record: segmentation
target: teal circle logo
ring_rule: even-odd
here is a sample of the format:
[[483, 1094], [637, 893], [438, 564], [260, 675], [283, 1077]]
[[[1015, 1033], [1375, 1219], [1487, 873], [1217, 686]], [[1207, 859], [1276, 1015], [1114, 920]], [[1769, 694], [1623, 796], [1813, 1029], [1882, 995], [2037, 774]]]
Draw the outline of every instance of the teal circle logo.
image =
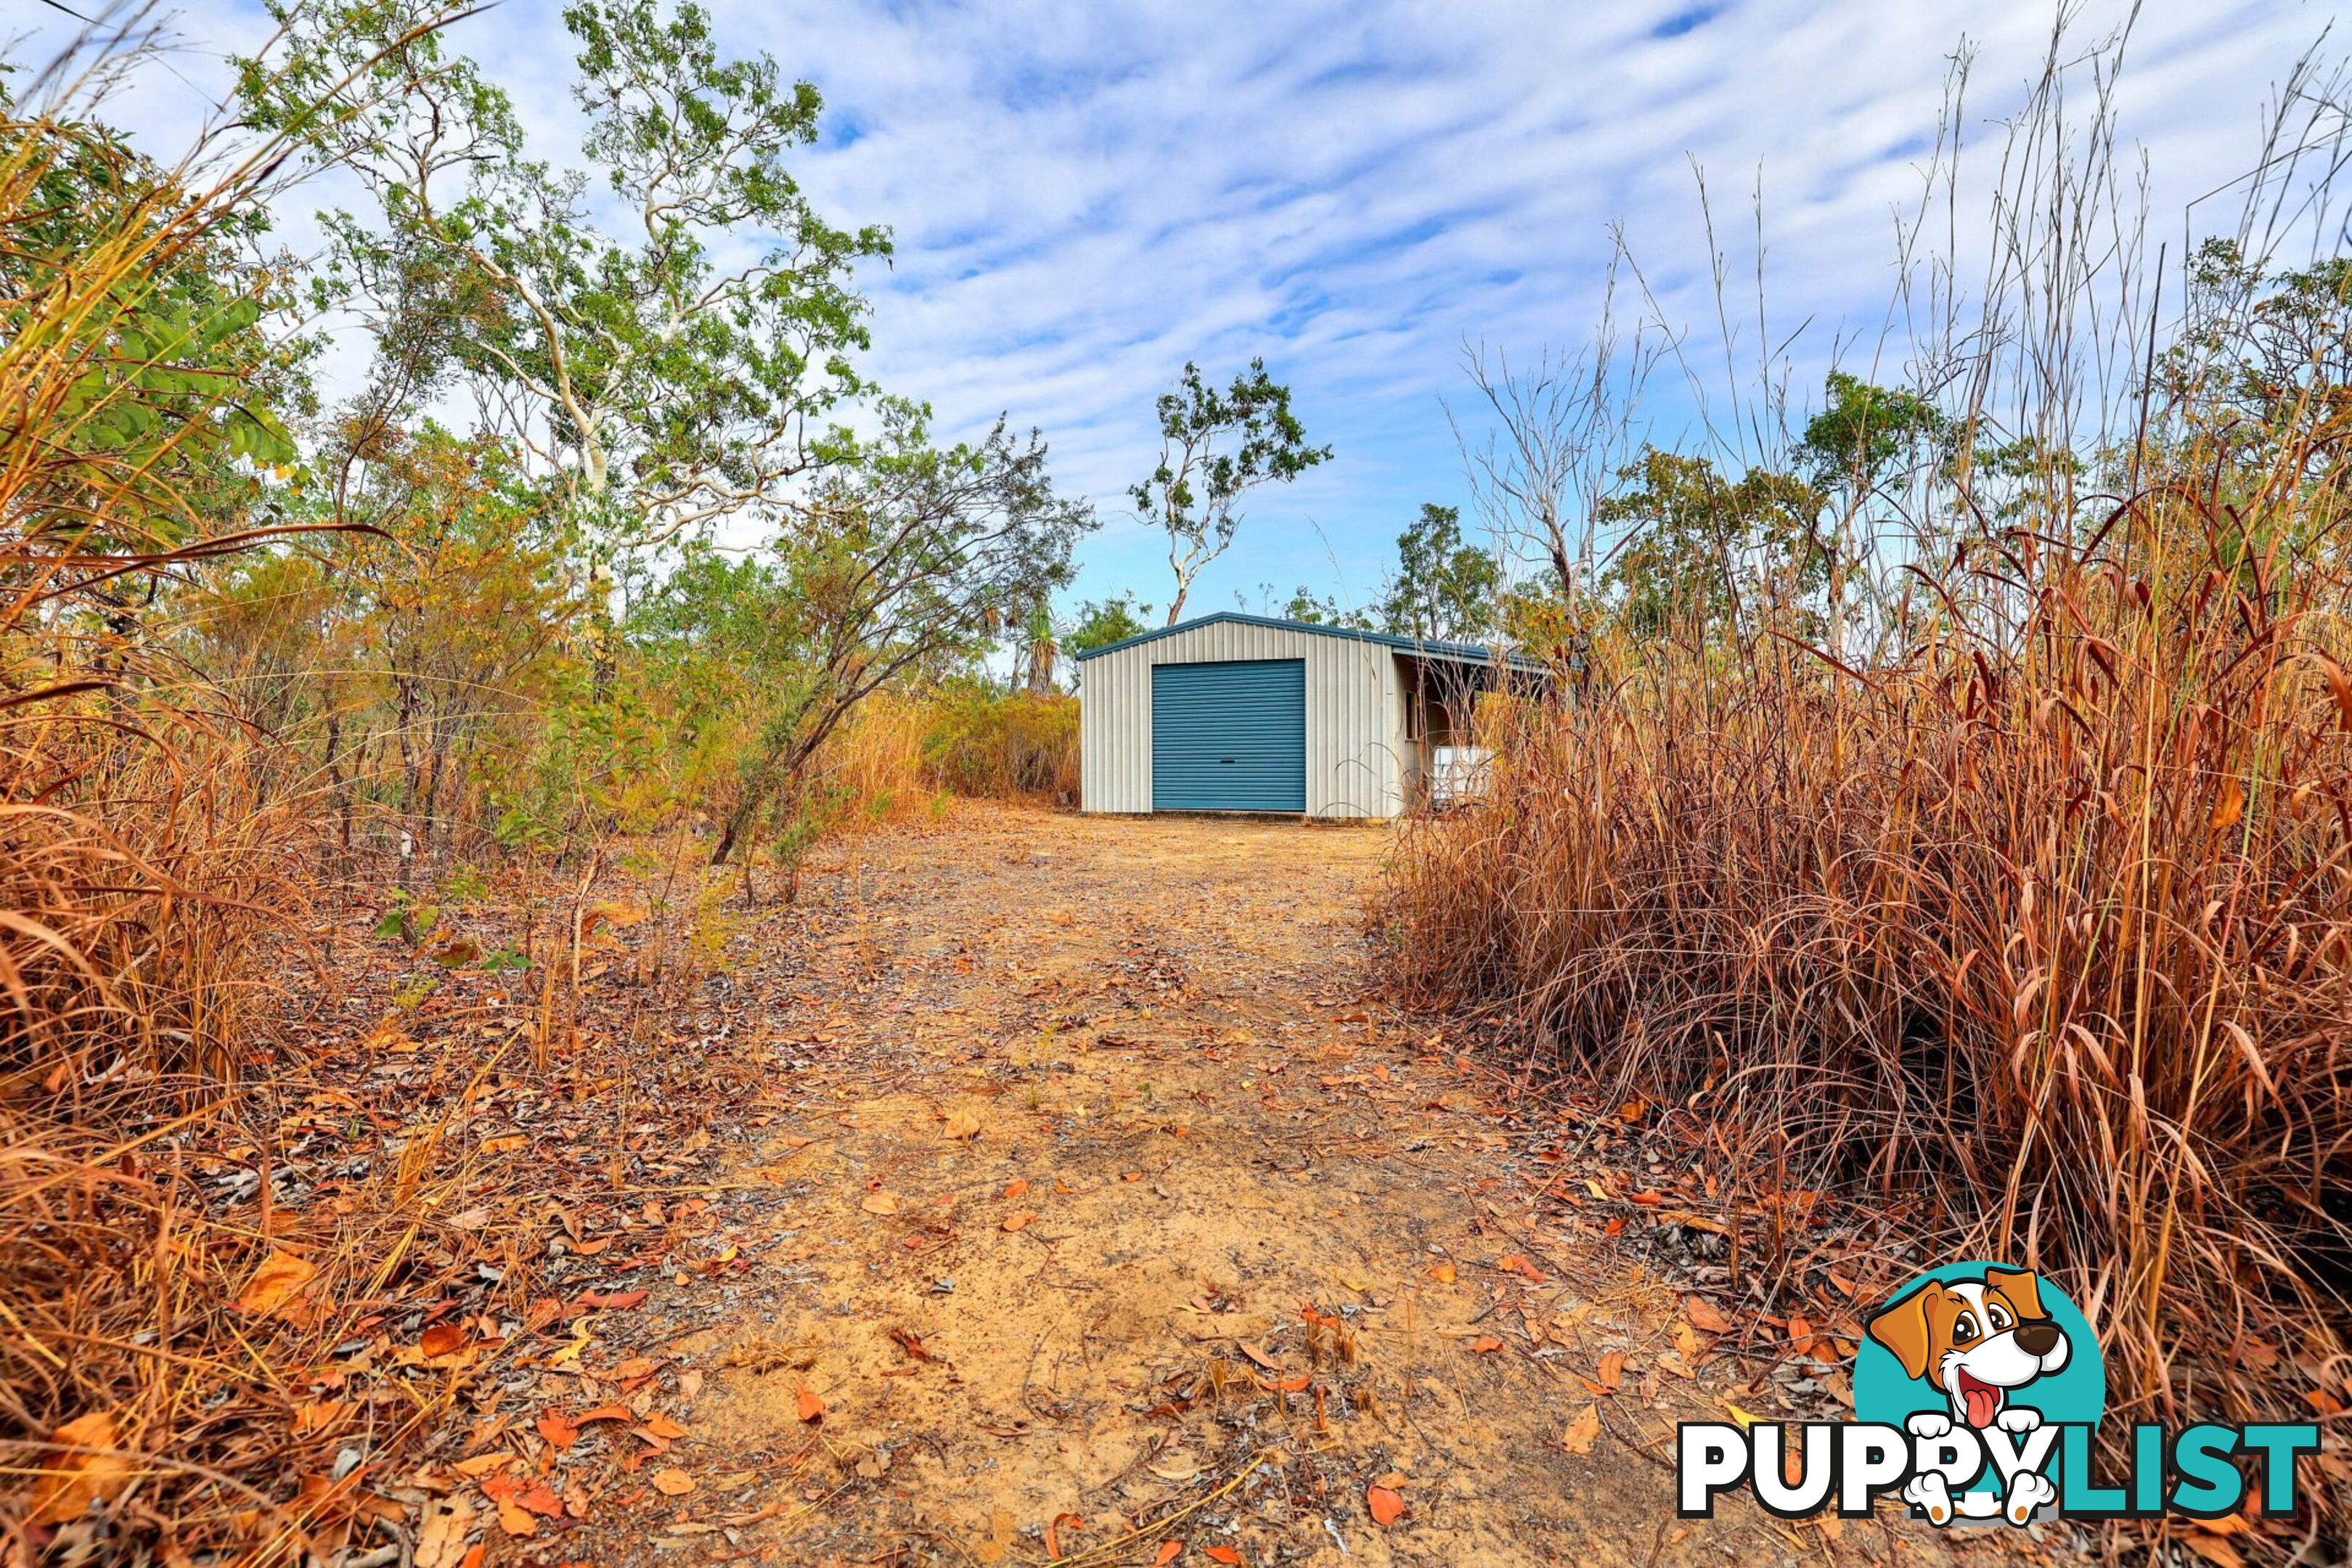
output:
[[1947, 1264], [1916, 1276], [1870, 1311], [1853, 1374], [1855, 1419], [1904, 1428], [1915, 1415], [1940, 1415], [1956, 1426], [2014, 1430], [2022, 1411], [2037, 1413], [2042, 1425], [2097, 1424], [2105, 1415], [2105, 1378], [2096, 1337], [2080, 1310], [2056, 1285], [2031, 1271], [1979, 1261]]

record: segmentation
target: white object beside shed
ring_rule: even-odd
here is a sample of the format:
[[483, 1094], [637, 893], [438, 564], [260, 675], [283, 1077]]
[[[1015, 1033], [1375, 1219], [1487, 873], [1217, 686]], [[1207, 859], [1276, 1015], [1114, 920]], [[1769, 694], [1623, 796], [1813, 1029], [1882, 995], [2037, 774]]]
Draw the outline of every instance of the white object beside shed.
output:
[[1538, 663], [1473, 645], [1429, 641], [1224, 611], [1080, 654], [1082, 809], [1089, 813], [1147, 814], [1174, 810], [1295, 814], [1314, 819], [1376, 819], [1394, 816], [1431, 800], [1436, 753], [1466, 746], [1475, 697], [1512, 675], [1540, 679]]

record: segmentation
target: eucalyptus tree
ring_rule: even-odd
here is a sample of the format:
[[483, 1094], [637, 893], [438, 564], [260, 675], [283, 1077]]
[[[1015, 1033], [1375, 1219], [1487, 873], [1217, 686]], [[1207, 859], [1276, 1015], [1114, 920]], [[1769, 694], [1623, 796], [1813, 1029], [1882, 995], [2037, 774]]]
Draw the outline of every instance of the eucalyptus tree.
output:
[[746, 728], [712, 858], [723, 864], [771, 806], [790, 807], [807, 763], [857, 703], [891, 681], [946, 673], [1072, 579], [1072, 547], [1096, 522], [1089, 505], [1055, 494], [1040, 437], [1016, 438], [1001, 420], [982, 440], [943, 447], [931, 439], [929, 408], [898, 398], [877, 405], [878, 433], [864, 438], [838, 427], [825, 439], [822, 476], [781, 514], [774, 542], [745, 563], [730, 564], [698, 548], [632, 622], [632, 631], [657, 671], [668, 660], [685, 687], [713, 657], [724, 660], [740, 700], [732, 721]]
[[1419, 517], [1398, 536], [1399, 565], [1380, 609], [1387, 632], [1433, 641], [1477, 642], [1493, 635], [1500, 626], [1502, 585], [1502, 567], [1494, 553], [1463, 542], [1459, 509], [1423, 502]]
[[1265, 484], [1287, 482], [1333, 456], [1329, 446], [1311, 447], [1290, 406], [1291, 392], [1268, 377], [1262, 359], [1254, 359], [1223, 393], [1206, 384], [1196, 363], [1186, 363], [1175, 391], [1161, 395], [1155, 402], [1163, 449], [1153, 473], [1129, 491], [1138, 510], [1167, 532], [1174, 589], [1165, 624], [1176, 625], [1197, 574], [1229, 549], [1240, 526], [1239, 502], [1247, 492]]
[[281, 27], [268, 61], [248, 62], [243, 76], [248, 118], [291, 132], [314, 159], [349, 170], [374, 210], [324, 215], [331, 247], [318, 303], [353, 310], [374, 335], [377, 363], [346, 427], [345, 458], [363, 460], [368, 435], [450, 397], [470, 397], [483, 423], [528, 456], [556, 514], [598, 561], [698, 535], [720, 518], [771, 503], [813, 463], [811, 437], [836, 407], [866, 389], [848, 356], [868, 341], [854, 265], [889, 253], [885, 230], [837, 228], [815, 212], [782, 160], [816, 138], [822, 100], [811, 84], [787, 81], [771, 57], [725, 58], [706, 13], [689, 2], [667, 12], [649, 0], [579, 0], [562, 14], [578, 49], [574, 89], [593, 176], [531, 157], [509, 96], [446, 44], [453, 11], [412, 0], [345, 0], [320, 6], [274, 0]]

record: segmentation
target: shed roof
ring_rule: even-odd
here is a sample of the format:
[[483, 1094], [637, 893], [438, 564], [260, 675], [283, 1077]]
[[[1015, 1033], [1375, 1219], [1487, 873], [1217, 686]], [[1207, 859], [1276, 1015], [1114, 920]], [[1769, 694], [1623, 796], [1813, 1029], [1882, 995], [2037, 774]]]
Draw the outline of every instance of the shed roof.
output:
[[[1207, 626], [1223, 623], [1244, 625], [1380, 645], [1422, 658], [1465, 664], [1492, 664], [1497, 656], [1495, 648], [1480, 645], [1436, 641], [1354, 628], [1253, 615], [1236, 611], [1221, 611], [1087, 650], [1075, 656], [1079, 662]], [[1540, 674], [1547, 668], [1541, 661], [1517, 652], [1503, 655], [1512, 669]]]

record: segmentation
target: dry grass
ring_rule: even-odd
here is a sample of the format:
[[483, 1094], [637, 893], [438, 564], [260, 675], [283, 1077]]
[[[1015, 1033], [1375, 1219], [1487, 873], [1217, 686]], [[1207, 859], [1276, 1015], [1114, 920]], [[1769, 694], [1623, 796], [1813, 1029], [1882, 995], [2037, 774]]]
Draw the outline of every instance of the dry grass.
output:
[[883, 692], [863, 703], [822, 752], [813, 771], [813, 793], [840, 802], [852, 820], [903, 820], [919, 814], [936, 814], [946, 795], [1075, 805], [1078, 792], [1077, 700], [1059, 693], [996, 692], [988, 689], [950, 687], [918, 693]]
[[[2324, 364], [2289, 363], [2259, 422], [2245, 417], [2244, 336], [2168, 358], [2144, 337], [2151, 303], [2128, 290], [2120, 342], [2090, 342], [2104, 258], [2036, 276], [2021, 258], [2079, 256], [2072, 200], [2100, 198], [2099, 144], [2084, 153], [2046, 102], [2011, 144], [2014, 291], [1985, 303], [1986, 329], [1938, 359], [1962, 459], [1904, 475], [1902, 541], [1882, 546], [1886, 599], [1833, 653], [1769, 591], [1737, 626], [1689, 616], [1665, 639], [1597, 633], [1562, 701], [1497, 715], [1495, 791], [1478, 810], [1417, 827], [1400, 853], [1386, 910], [1400, 979], [1422, 999], [1492, 1008], [1527, 1057], [1684, 1110], [1758, 1203], [1819, 1187], [1903, 1215], [1931, 1254], [2020, 1259], [2060, 1280], [2101, 1331], [2115, 1420], [2305, 1419], [2351, 1405], [2344, 1306], [2352, 1268], [2352, 692], [2346, 668], [2352, 576], [2342, 458], [2352, 415]], [[2095, 458], [1992, 479], [1966, 456], [2056, 431]], [[2305, 1489], [2322, 1515], [2351, 1496], [2339, 1458], [2314, 1464]], [[2079, 378], [2095, 350], [2132, 374], [2103, 412]], [[2248, 310], [2222, 322], [2229, 333], [2265, 331]]]

